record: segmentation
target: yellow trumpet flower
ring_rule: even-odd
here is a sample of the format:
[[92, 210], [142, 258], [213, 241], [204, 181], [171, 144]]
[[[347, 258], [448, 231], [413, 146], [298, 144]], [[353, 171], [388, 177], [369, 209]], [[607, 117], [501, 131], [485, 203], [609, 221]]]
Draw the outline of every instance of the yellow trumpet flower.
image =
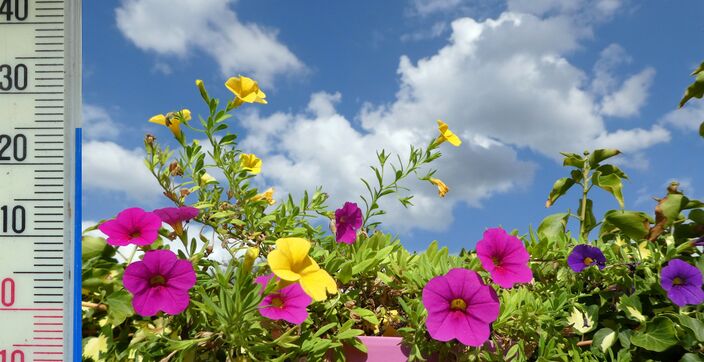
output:
[[262, 168], [262, 160], [257, 157], [256, 155], [252, 154], [243, 154], [239, 157], [242, 163], [243, 170], [244, 169], [255, 175], [260, 173]]
[[438, 145], [446, 141], [455, 146], [460, 146], [462, 142], [459, 137], [450, 130], [449, 129], [447, 124], [440, 120], [437, 120], [438, 128], [440, 135], [436, 141]]
[[449, 190], [448, 186], [442, 181], [438, 179], [434, 178], [430, 178], [429, 181], [433, 184], [438, 187], [438, 193], [440, 197], [445, 197]]
[[337, 294], [337, 286], [335, 281], [325, 270], [321, 269], [315, 261], [308, 255], [311, 245], [308, 240], [300, 238], [284, 238], [276, 240], [276, 249], [269, 253], [267, 260], [272, 272], [278, 277], [287, 282], [298, 282], [306, 294], [317, 301], [324, 301], [327, 297], [327, 293], [333, 294]]
[[250, 78], [241, 75], [238, 77], [231, 77], [226, 81], [225, 86], [236, 96], [235, 102], [239, 104], [245, 103], [255, 103], [267, 104], [266, 95], [263, 91], [261, 91], [256, 81]]

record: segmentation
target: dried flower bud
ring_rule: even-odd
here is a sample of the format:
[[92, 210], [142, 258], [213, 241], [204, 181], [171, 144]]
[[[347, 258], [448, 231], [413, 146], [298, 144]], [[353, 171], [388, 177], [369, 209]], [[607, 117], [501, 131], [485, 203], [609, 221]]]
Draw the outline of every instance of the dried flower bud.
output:
[[183, 171], [178, 162], [177, 161], [173, 161], [169, 166], [169, 171], [172, 176], [181, 176], [183, 175]]
[[146, 145], [152, 146], [154, 142], [156, 139], [156, 137], [150, 134], [146, 134], [145, 137], [144, 141]]
[[182, 198], [188, 196], [191, 192], [187, 189], [181, 189], [180, 192]]

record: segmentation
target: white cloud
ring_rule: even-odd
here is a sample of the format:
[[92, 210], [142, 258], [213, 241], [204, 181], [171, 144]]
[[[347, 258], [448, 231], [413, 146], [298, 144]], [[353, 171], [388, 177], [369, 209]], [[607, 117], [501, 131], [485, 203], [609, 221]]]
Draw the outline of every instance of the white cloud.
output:
[[415, 11], [418, 15], [422, 15], [424, 16], [439, 12], [442, 12], [451, 10], [462, 4], [462, 0], [413, 0], [413, 6]]
[[402, 42], [406, 42], [419, 41], [437, 38], [444, 34], [450, 28], [446, 22], [437, 22], [428, 29], [424, 28], [418, 31], [411, 33], [407, 34], [403, 34], [400, 38]]
[[605, 96], [602, 101], [601, 112], [603, 115], [617, 117], [629, 117], [638, 115], [640, 108], [644, 105], [648, 95], [648, 91], [656, 71], [652, 68], [647, 68], [642, 71], [632, 76], [625, 81], [620, 89], [611, 94]]
[[688, 103], [683, 108], [674, 110], [666, 114], [661, 121], [662, 123], [671, 125], [677, 128], [688, 132], [692, 131], [697, 132], [699, 129], [701, 123], [704, 122], [704, 102], [697, 101]]
[[162, 194], [157, 182], [147, 170], [143, 162], [144, 152], [139, 149], [129, 150], [113, 142], [107, 141], [88, 141], [83, 144], [82, 160], [83, 170], [83, 186], [87, 190], [121, 192], [129, 199], [142, 202], [153, 202]]
[[[303, 189], [322, 184], [331, 197], [330, 205], [335, 206], [346, 200], [356, 200], [363, 189], [358, 179], [372, 175], [367, 166], [374, 163], [374, 151], [381, 148], [406, 155], [408, 144], [422, 145], [435, 134], [434, 119], [444, 119], [465, 141], [460, 149], [443, 145], [443, 156], [437, 164], [438, 176], [452, 188], [446, 199], [439, 199], [432, 185], [410, 182], [416, 206], [406, 211], [395, 202], [382, 204], [389, 212], [386, 222], [402, 232], [411, 229], [442, 229], [452, 223], [452, 208], [459, 203], [480, 207], [482, 201], [496, 193], [509, 191], [530, 183], [537, 167], [531, 162], [519, 159], [518, 150], [527, 149], [558, 160], [560, 151], [578, 152], [599, 147], [616, 147], [627, 153], [628, 159], [638, 163], [631, 168], [648, 167], [643, 151], [670, 138], [669, 132], [662, 126], [609, 130], [601, 112], [601, 98], [620, 93], [630, 94], [637, 84], [646, 89], [645, 80], [653, 75], [649, 68], [621, 84], [616, 80], [608, 81], [597, 92], [587, 73], [569, 62], [566, 56], [579, 48], [581, 40], [591, 35], [590, 30], [575, 25], [571, 17], [560, 15], [544, 18], [532, 15], [507, 12], [497, 18], [479, 22], [467, 17], [452, 22], [452, 34], [447, 45], [433, 55], [413, 62], [406, 56], [401, 57], [398, 69], [400, 87], [393, 102], [386, 104], [366, 104], [356, 117], [361, 129], [353, 127], [351, 122], [335, 110], [335, 104], [342, 101], [339, 93], [315, 93], [305, 112], [279, 112], [265, 117], [251, 111], [241, 120], [248, 134], [241, 145], [243, 149], [262, 155], [265, 161], [262, 175], [281, 192], [299, 193]], [[621, 114], [637, 112], [645, 98], [633, 109], [620, 109]], [[606, 76], [612, 68], [603, 61]]]
[[[242, 123], [248, 135], [240, 146], [244, 149], [262, 155], [265, 161], [262, 174], [282, 194], [289, 192], [299, 195], [304, 190], [321, 184], [331, 198], [328, 204], [335, 208], [345, 201], [353, 200], [361, 204], [359, 197], [365, 190], [359, 177], [370, 179], [372, 174], [368, 166], [376, 163], [375, 150], [383, 149], [407, 156], [409, 144], [423, 145], [436, 135], [435, 123], [431, 118], [422, 129], [400, 128], [392, 131], [383, 125], [362, 132], [352, 127], [351, 122], [336, 112], [334, 105], [342, 100], [339, 93], [332, 94], [320, 92], [312, 95], [307, 111], [299, 114], [277, 113], [264, 118], [254, 111], [243, 117]], [[381, 203], [388, 212], [384, 222], [404, 232], [414, 227], [437, 230], [447, 227], [452, 219], [452, 207], [460, 201], [480, 207], [481, 201], [498, 192], [504, 192], [531, 181], [535, 166], [531, 163], [518, 160], [515, 151], [497, 142], [475, 135], [462, 135], [466, 142], [461, 149], [442, 145], [443, 157], [435, 167], [440, 168], [436, 176], [442, 179], [452, 188], [446, 199], [439, 199], [435, 186], [417, 181], [409, 182], [415, 206], [404, 210], [394, 198]]]
[[271, 85], [275, 76], [284, 73], [305, 71], [304, 65], [287, 47], [278, 41], [276, 30], [251, 23], [242, 23], [232, 9], [229, 0], [123, 0], [116, 11], [117, 24], [122, 34], [141, 49], [155, 52], [166, 57], [173, 56], [184, 58], [194, 53], [205, 52], [217, 62], [223, 75], [249, 73], [262, 83]]
[[624, 0], [508, 0], [507, 5], [508, 11], [527, 13], [541, 16], [546, 15], [563, 14], [567, 14], [588, 22], [601, 21], [611, 16], [624, 6]]
[[82, 111], [83, 124], [82, 125], [84, 138], [90, 140], [111, 140], [116, 138], [119, 134], [119, 130], [108, 111], [100, 106], [89, 104], [84, 104]]

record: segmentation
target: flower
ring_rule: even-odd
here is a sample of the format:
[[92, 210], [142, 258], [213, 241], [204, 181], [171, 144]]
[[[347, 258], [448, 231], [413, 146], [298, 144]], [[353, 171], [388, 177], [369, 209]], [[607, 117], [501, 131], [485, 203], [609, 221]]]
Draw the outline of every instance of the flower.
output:
[[217, 180], [211, 175], [206, 172], [200, 177], [200, 181], [201, 185], [202, 186], [206, 185], [212, 182], [216, 182]]
[[696, 267], [679, 259], [673, 259], [661, 270], [661, 286], [667, 293], [669, 299], [675, 304], [679, 306], [684, 306], [688, 304], [696, 305], [704, 302], [704, 291], [702, 291], [702, 282], [703, 284], [702, 272]]
[[696, 239], [693, 243], [696, 248], [696, 246], [700, 246], [704, 247], [704, 237], [699, 237], [701, 238]]
[[449, 129], [447, 124], [440, 120], [437, 120], [438, 128], [440, 135], [436, 140], [437, 146], [446, 141], [455, 146], [460, 146], [462, 142], [459, 137], [450, 130]]
[[303, 290], [316, 301], [321, 301], [326, 299], [326, 291], [331, 294], [337, 293], [337, 286], [335, 281], [325, 270], [321, 269], [318, 265], [308, 254], [311, 245], [309, 241], [301, 238], [284, 238], [276, 240], [276, 249], [269, 253], [267, 260], [270, 267], [275, 275], [286, 282], [299, 282]]
[[422, 302], [428, 312], [426, 323], [427, 330], [432, 338], [444, 342], [455, 338], [465, 345], [479, 347], [490, 337], [490, 325], [499, 316], [499, 301], [493, 289], [485, 284], [476, 272], [460, 268], [453, 268], [446, 275], [434, 277], [426, 284], [422, 292]]
[[226, 81], [225, 85], [235, 96], [235, 102], [237, 106], [244, 102], [249, 103], [255, 103], [267, 104], [265, 93], [259, 89], [257, 82], [247, 77], [241, 75], [238, 77], [231, 77]]
[[573, 271], [579, 273], [589, 266], [596, 265], [600, 269], [604, 269], [606, 262], [606, 258], [599, 248], [584, 244], [582, 244], [574, 247], [567, 259], [567, 263]]
[[339, 242], [350, 244], [354, 243], [356, 239], [356, 232], [362, 225], [362, 212], [356, 203], [346, 202], [345, 203], [342, 208], [335, 210], [335, 227], [336, 241]]
[[190, 302], [188, 291], [196, 284], [196, 275], [191, 263], [186, 260], [179, 260], [171, 250], [152, 250], [145, 253], [143, 261], [139, 261], [131, 264], [125, 269], [123, 280], [124, 288], [134, 295], [132, 303], [136, 313], [143, 316], [153, 316], [159, 311], [163, 311], [174, 316], [186, 309]]
[[129, 208], [120, 212], [115, 219], [104, 222], [97, 228], [108, 236], [107, 243], [114, 246], [123, 246], [133, 244], [140, 246], [148, 245], [155, 241], [158, 237], [158, 232], [162, 223], [161, 219], [155, 213], [147, 212], [140, 208]]
[[[259, 305], [259, 311], [262, 316], [274, 320], [284, 320], [293, 324], [301, 324], [308, 317], [307, 306], [311, 304], [312, 300], [310, 296], [306, 294], [298, 283], [294, 283], [285, 287], [264, 297], [262, 301]], [[256, 278], [255, 282], [262, 286], [260, 293], [263, 293], [268, 283], [274, 276], [274, 274], [268, 274]]]
[[179, 236], [183, 231], [183, 227], [182, 223], [190, 220], [198, 216], [199, 210], [193, 207], [186, 206], [184, 207], [171, 207], [159, 209], [154, 210], [153, 213], [160, 217], [162, 221], [170, 225]]
[[180, 125], [181, 121], [186, 122], [191, 119], [191, 113], [188, 109], [184, 109], [177, 113], [169, 113], [166, 115], [161, 114], [151, 117], [148, 122], [166, 126], [170, 129], [174, 136], [178, 138], [181, 134]]
[[251, 271], [254, 264], [254, 263], [259, 256], [260, 251], [259, 247], [252, 247], [248, 248], [245, 254], [243, 265], [243, 269], [247, 272]]
[[240, 156], [240, 160], [242, 163], [242, 168], [246, 170], [255, 175], [261, 172], [262, 165], [262, 161], [254, 154], [243, 154]]
[[438, 193], [440, 197], [445, 197], [445, 196], [449, 190], [449, 189], [446, 184], [442, 181], [438, 179], [434, 178], [430, 178], [429, 181], [433, 184], [438, 187]]
[[249, 200], [254, 201], [266, 200], [269, 205], [274, 205], [276, 202], [273, 197], [274, 192], [274, 188], [268, 188], [267, 190], [254, 196]]
[[492, 228], [485, 231], [483, 235], [483, 239], [478, 242], [476, 246], [477, 255], [484, 269], [490, 273], [492, 280], [503, 288], [510, 288], [516, 283], [529, 283], [532, 279], [532, 272], [528, 265], [528, 261], [530, 256], [521, 240], [514, 236], [506, 233], [502, 228]]

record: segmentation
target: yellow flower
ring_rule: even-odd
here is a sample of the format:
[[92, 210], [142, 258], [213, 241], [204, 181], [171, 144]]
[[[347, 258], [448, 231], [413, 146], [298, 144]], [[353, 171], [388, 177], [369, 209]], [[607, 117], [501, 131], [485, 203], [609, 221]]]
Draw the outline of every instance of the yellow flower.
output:
[[308, 254], [311, 245], [309, 241], [301, 238], [283, 238], [276, 241], [276, 249], [269, 253], [267, 260], [270, 267], [275, 275], [286, 282], [298, 282], [304, 291], [312, 298], [317, 301], [324, 301], [327, 297], [326, 291], [331, 294], [337, 294], [337, 289], [336, 282], [325, 270], [321, 269], [318, 265]]
[[191, 113], [188, 109], [184, 109], [177, 113], [169, 113], [165, 115], [161, 114], [154, 116], [148, 120], [149, 122], [165, 126], [169, 128], [176, 138], [181, 134], [180, 123], [189, 121], [191, 118]]
[[450, 130], [449, 129], [447, 124], [440, 120], [437, 120], [439, 130], [440, 134], [436, 141], [438, 145], [446, 141], [455, 146], [460, 146], [462, 142], [459, 137]]
[[240, 104], [244, 102], [249, 103], [257, 102], [258, 103], [267, 104], [265, 93], [259, 89], [257, 82], [245, 76], [241, 76], [237, 77], [231, 77], [226, 81], [225, 86], [236, 96], [235, 102]]
[[429, 181], [433, 184], [438, 187], [438, 193], [440, 197], [445, 197], [445, 196], [449, 190], [449, 189], [446, 184], [442, 181], [438, 179], [434, 178], [430, 178]]
[[239, 157], [242, 163], [243, 170], [244, 169], [255, 175], [261, 172], [262, 165], [262, 161], [256, 155], [252, 154], [243, 154]]
[[252, 247], [248, 248], [245, 254], [244, 262], [243, 267], [245, 271], [250, 272], [252, 269], [254, 263], [258, 257], [260, 251], [258, 247]]
[[201, 186], [203, 186], [209, 183], [218, 181], [214, 178], [214, 177], [207, 173], [204, 173], [200, 178]]
[[273, 197], [274, 192], [274, 188], [270, 188], [268, 189], [262, 193], [258, 194], [251, 198], [252, 201], [266, 200], [267, 201], [269, 205], [274, 205], [276, 202]]

